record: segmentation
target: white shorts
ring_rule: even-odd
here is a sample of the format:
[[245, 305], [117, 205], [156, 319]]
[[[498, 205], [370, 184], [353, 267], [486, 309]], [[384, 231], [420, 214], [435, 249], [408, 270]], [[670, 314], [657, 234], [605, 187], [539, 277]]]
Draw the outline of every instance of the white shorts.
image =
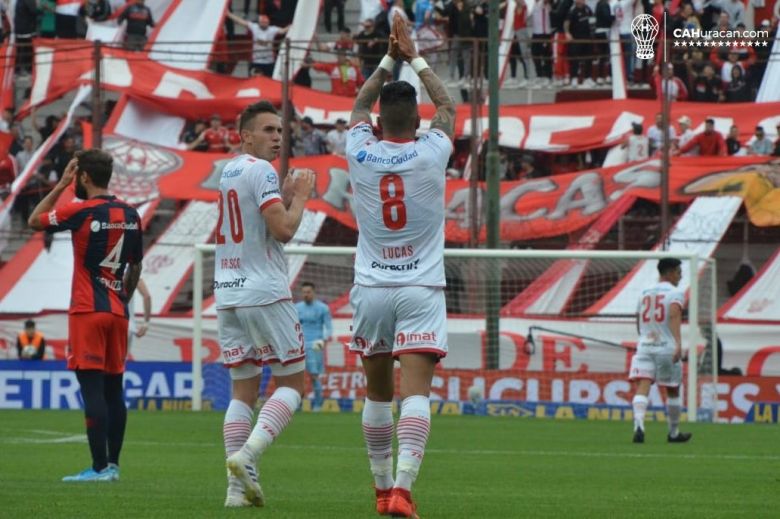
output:
[[443, 289], [417, 286], [405, 287], [370, 287], [354, 285], [350, 293], [350, 302], [354, 310], [352, 339], [350, 345], [350, 350], [365, 356], [381, 354], [390, 354], [397, 356], [406, 353], [432, 353], [441, 358], [447, 355], [446, 303]]
[[305, 353], [303, 336], [296, 309], [291, 301], [280, 301], [269, 305], [223, 309], [217, 310], [219, 342], [224, 366], [231, 368], [231, 376], [235, 379], [249, 378], [261, 373], [263, 364], [270, 364], [273, 375], [290, 375], [303, 370]]
[[680, 361], [673, 363], [673, 352], [638, 352], [632, 358], [629, 374], [629, 380], [648, 379], [662, 386], [678, 387], [682, 381], [682, 366]]

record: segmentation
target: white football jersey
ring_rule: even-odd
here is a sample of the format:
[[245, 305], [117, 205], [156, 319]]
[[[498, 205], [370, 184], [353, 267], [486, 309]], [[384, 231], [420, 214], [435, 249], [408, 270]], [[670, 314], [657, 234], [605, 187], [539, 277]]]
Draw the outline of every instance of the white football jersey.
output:
[[683, 310], [685, 302], [684, 292], [668, 282], [663, 281], [643, 291], [640, 297], [637, 310], [638, 314], [639, 334], [638, 351], [645, 351], [674, 350], [676, 343], [669, 326], [670, 309], [672, 305], [678, 305]]
[[628, 137], [628, 149], [627, 153], [628, 161], [632, 162], [647, 159], [649, 155], [649, 140], [646, 136], [633, 134]]
[[219, 183], [219, 203], [220, 213], [217, 225], [214, 292], [217, 309], [263, 305], [290, 298], [287, 264], [282, 244], [271, 236], [261, 212], [271, 204], [282, 202], [278, 176], [271, 164], [267, 161], [243, 154], [225, 165]]
[[353, 196], [352, 204], [359, 232], [355, 268], [355, 284], [367, 286], [420, 286], [443, 287], [445, 283], [443, 258], [445, 214], [445, 170], [453, 146], [448, 136], [438, 129], [430, 130], [417, 139], [405, 142], [379, 141], [374, 135], [370, 124], [363, 122], [350, 129], [347, 136], [346, 153], [349, 165], [349, 175]]

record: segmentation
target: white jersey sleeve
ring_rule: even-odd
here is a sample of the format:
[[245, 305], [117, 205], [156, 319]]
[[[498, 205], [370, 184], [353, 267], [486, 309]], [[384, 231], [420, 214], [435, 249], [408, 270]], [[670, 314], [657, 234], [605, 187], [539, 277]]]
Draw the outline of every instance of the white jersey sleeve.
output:
[[219, 185], [219, 214], [216, 236], [214, 295], [218, 309], [235, 307], [264, 305], [291, 298], [286, 260], [282, 244], [273, 238], [268, 229], [262, 212], [273, 204], [282, 202], [278, 176], [269, 162], [247, 155], [243, 155], [227, 163], [222, 172]]
[[672, 305], [678, 305], [682, 311], [685, 304], [685, 293], [668, 282], [661, 282], [656, 285], [643, 291], [638, 304], [638, 318], [640, 335], [638, 345], [638, 351], [673, 351], [676, 345], [676, 341], [670, 327], [670, 316]]
[[443, 258], [444, 228], [445, 170], [452, 148], [451, 140], [440, 130], [432, 130], [422, 135], [419, 139], [400, 142], [375, 139], [370, 124], [360, 123], [348, 131], [346, 153], [353, 196], [352, 203], [359, 231], [355, 268], [355, 284], [367, 286], [445, 286]]

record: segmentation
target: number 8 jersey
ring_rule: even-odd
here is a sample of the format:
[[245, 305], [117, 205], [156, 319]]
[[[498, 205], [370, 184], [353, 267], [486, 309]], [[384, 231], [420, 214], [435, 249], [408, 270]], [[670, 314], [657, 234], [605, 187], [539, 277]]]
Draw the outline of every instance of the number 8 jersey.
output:
[[670, 309], [672, 305], [678, 305], [683, 311], [685, 299], [684, 292], [667, 281], [662, 281], [650, 288], [643, 291], [638, 304], [639, 338], [638, 351], [647, 351], [674, 350], [676, 343], [669, 326]]
[[453, 148], [450, 139], [439, 129], [430, 130], [416, 140], [394, 141], [377, 139], [370, 124], [362, 121], [348, 131], [346, 139], [346, 154], [349, 166], [349, 175], [353, 196], [352, 205], [359, 231], [355, 270], [355, 284], [366, 286], [420, 286], [441, 287], [446, 286], [443, 261], [445, 194], [445, 169]]
[[288, 271], [282, 244], [271, 236], [261, 212], [271, 205], [282, 202], [278, 176], [269, 162], [244, 154], [227, 163], [222, 171], [219, 183], [219, 216], [215, 235], [216, 244], [214, 292], [217, 309], [264, 305], [291, 298], [288, 281]]

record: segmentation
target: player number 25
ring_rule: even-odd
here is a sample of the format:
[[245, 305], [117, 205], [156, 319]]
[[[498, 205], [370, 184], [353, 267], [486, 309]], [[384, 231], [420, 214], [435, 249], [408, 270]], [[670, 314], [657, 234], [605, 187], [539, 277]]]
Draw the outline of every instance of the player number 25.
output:
[[[383, 176], [379, 184], [380, 190], [380, 197], [382, 201], [382, 214], [384, 223], [387, 228], [391, 230], [399, 230], [405, 227], [407, 221], [406, 208], [403, 199], [405, 194], [403, 180], [399, 175], [393, 174]], [[393, 195], [389, 190], [392, 185]]]
[[[654, 297], [648, 296], [644, 296], [642, 303], [643, 308], [642, 315], [642, 321], [646, 323], [651, 321], [651, 317], [656, 322], [663, 322], [665, 318], [665, 308], [663, 302], [665, 296], [661, 294]], [[651, 311], [654, 307], [654, 311], [651, 316]]]
[[[237, 193], [235, 189], [229, 189], [226, 194], [230, 232], [233, 243], [241, 243], [243, 240], [243, 229], [241, 213]], [[221, 233], [224, 211], [224, 204], [221, 192], [218, 201], [218, 205], [219, 213], [217, 225], [216, 240], [216, 244], [226, 244], [225, 236]]]

